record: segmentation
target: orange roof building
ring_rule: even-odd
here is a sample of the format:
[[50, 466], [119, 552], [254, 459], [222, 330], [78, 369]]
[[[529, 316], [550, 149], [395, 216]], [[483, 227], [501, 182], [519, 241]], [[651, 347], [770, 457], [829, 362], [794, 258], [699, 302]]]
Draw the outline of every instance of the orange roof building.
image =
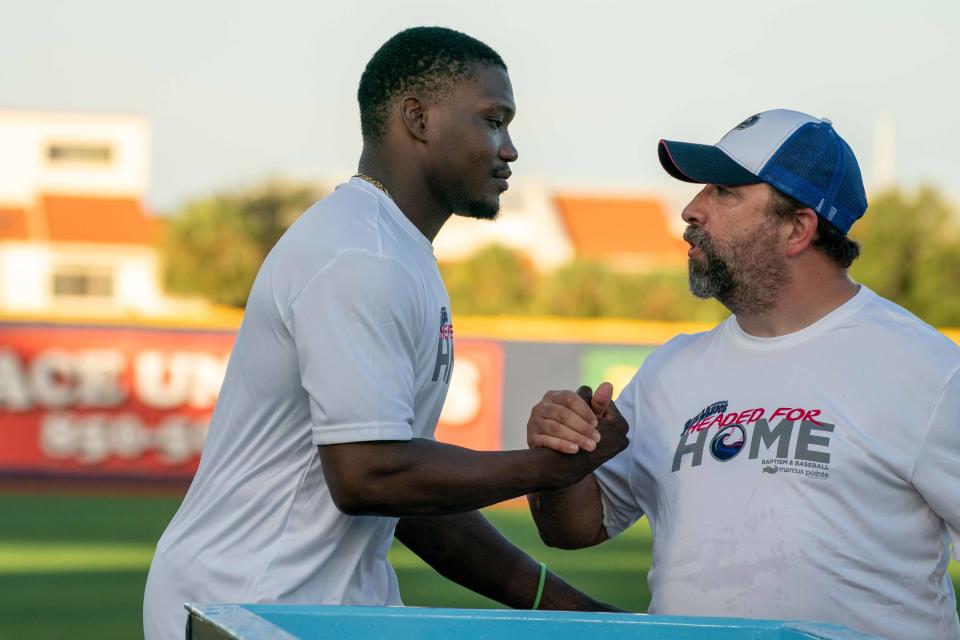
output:
[[163, 295], [156, 245], [163, 223], [146, 212], [142, 204], [147, 184], [149, 148], [149, 125], [139, 116], [0, 111], [0, 313], [113, 317], [133, 315], [142, 316], [161, 314], [173, 303]]
[[40, 198], [41, 209], [45, 217], [47, 239], [54, 242], [75, 242], [154, 246], [159, 238], [160, 221], [146, 213], [137, 199], [120, 197], [85, 197], [54, 195], [45, 195]]
[[138, 199], [127, 197], [98, 197], [42, 194], [31, 208], [0, 207], [0, 241], [27, 241], [154, 246], [161, 230], [161, 221], [147, 214]]
[[623, 271], [645, 271], [665, 269], [685, 269], [687, 246], [676, 229], [672, 229], [669, 223], [673, 215], [665, 201], [651, 196], [589, 194], [575, 194], [551, 191], [543, 185], [534, 182], [519, 184], [503, 195], [501, 216], [495, 224], [486, 224], [458, 216], [452, 216], [434, 242], [435, 254], [440, 261], [458, 262], [469, 257], [487, 245], [496, 244], [525, 254], [541, 272], [549, 272], [573, 260], [599, 261]]
[[0, 241], [7, 240], [25, 240], [29, 238], [27, 210], [21, 207], [4, 206], [0, 205]]
[[657, 268], [683, 268], [686, 264], [687, 244], [667, 227], [668, 213], [663, 202], [652, 198], [613, 196], [586, 196], [556, 195], [554, 199], [555, 207], [567, 231], [577, 258], [604, 262], [626, 269], [647, 270]]

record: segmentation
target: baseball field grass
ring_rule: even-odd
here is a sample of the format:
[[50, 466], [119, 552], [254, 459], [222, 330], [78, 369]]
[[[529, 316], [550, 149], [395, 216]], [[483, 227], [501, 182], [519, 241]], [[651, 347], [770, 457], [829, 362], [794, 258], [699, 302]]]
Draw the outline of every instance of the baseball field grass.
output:
[[[141, 608], [143, 587], [154, 545], [179, 504], [179, 496], [105, 496], [7, 492], [0, 495], [0, 639], [141, 638]], [[643, 522], [616, 539], [594, 549], [573, 552], [548, 549], [540, 541], [526, 510], [490, 509], [486, 514], [507, 536], [568, 581], [601, 600], [630, 611], [645, 611], [650, 597], [644, 576], [650, 560], [650, 531]], [[441, 578], [401, 545], [395, 545], [390, 558], [397, 570], [404, 602], [409, 605], [480, 608], [499, 606]], [[954, 563], [950, 569], [956, 587], [960, 590], [960, 564]]]

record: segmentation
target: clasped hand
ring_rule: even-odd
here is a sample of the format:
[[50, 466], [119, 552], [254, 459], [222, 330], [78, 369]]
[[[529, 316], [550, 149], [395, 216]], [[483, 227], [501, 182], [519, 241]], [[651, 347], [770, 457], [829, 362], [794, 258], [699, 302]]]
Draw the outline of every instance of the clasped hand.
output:
[[605, 460], [626, 448], [628, 425], [613, 401], [613, 386], [605, 381], [594, 392], [589, 386], [582, 386], [575, 392], [568, 390], [547, 392], [539, 403], [533, 407], [527, 427], [527, 440], [529, 448], [549, 448], [563, 453], [574, 454], [583, 451], [597, 454]]

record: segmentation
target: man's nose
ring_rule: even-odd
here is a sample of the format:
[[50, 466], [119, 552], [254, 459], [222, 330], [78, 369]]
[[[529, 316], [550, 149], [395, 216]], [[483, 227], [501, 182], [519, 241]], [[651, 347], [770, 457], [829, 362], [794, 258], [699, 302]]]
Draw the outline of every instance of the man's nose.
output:
[[500, 158], [506, 162], [515, 162], [518, 158], [518, 151], [513, 142], [509, 134], [505, 132], [499, 151]]
[[692, 224], [703, 225], [706, 215], [704, 205], [707, 188], [706, 186], [686, 205], [681, 214], [682, 220], [688, 224]]

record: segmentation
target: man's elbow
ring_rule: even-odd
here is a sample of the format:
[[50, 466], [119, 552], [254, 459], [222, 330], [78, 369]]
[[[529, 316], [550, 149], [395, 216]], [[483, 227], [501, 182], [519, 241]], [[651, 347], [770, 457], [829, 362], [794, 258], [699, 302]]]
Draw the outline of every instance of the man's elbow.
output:
[[584, 544], [581, 540], [562, 536], [548, 535], [540, 534], [541, 539], [546, 546], [557, 549], [566, 550], [576, 550], [584, 548], [591, 545]]
[[378, 483], [368, 478], [357, 477], [355, 478], [340, 478], [331, 482], [328, 477], [328, 488], [331, 500], [339, 511], [349, 516], [390, 515], [389, 500], [383, 498], [383, 492], [377, 489]]
[[330, 496], [334, 504], [339, 511], [346, 515], [353, 516], [367, 515], [367, 507], [361, 495], [358, 491], [343, 487], [334, 488], [330, 486]]
[[548, 547], [565, 550], [574, 550], [592, 547], [606, 539], [605, 531], [601, 530], [592, 534], [582, 531], [574, 531], [567, 528], [548, 526], [542, 526], [538, 523], [537, 527], [539, 535], [543, 543]]
[[321, 463], [329, 497], [339, 511], [350, 516], [380, 515], [390, 516], [396, 501], [394, 470], [370, 463], [368, 457], [359, 456], [355, 447], [349, 444], [320, 447]]

